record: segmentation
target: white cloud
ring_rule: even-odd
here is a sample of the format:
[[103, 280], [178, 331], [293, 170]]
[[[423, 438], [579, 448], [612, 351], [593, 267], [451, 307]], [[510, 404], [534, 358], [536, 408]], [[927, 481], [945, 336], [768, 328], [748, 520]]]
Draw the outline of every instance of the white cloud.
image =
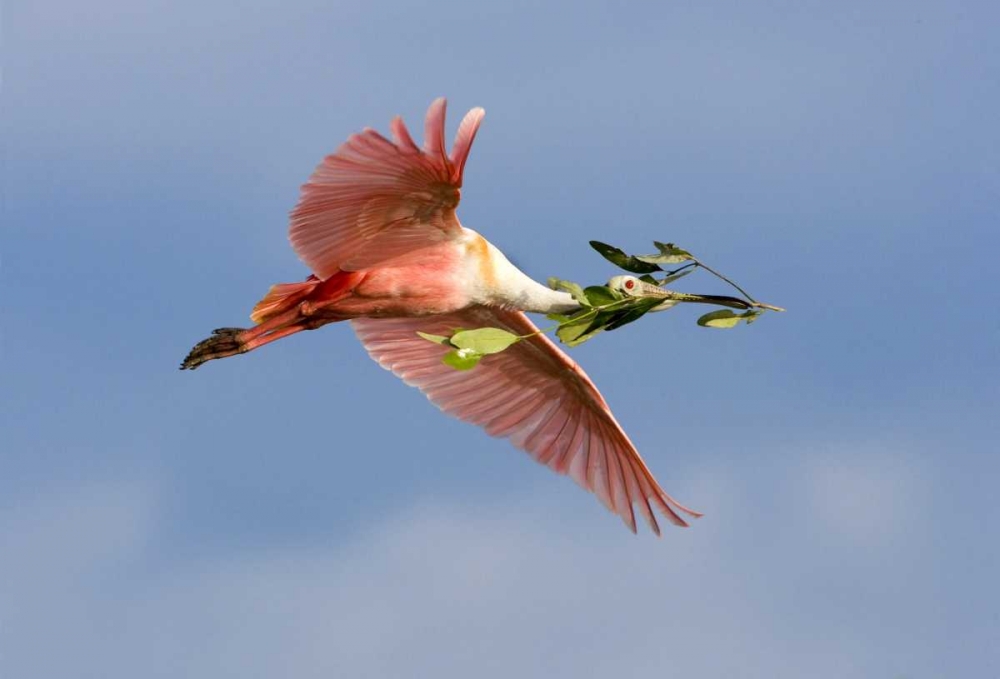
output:
[[806, 455], [802, 473], [801, 500], [809, 503], [813, 513], [822, 523], [824, 528], [855, 542], [860, 546], [874, 546], [911, 526], [919, 525], [927, 515], [928, 503], [924, 500], [929, 494], [924, 471], [917, 466], [919, 456], [904, 454], [893, 445], [866, 442], [856, 445], [821, 448]]
[[[628, 534], [611, 518], [588, 512], [566, 523], [567, 510], [535, 497], [513, 497], [469, 507], [428, 499], [342, 545], [304, 545], [179, 563], [167, 571], [149, 555], [160, 552], [159, 495], [144, 484], [119, 484], [51, 494], [30, 508], [0, 516], [5, 535], [0, 666], [8, 677], [346, 676], [527, 677], [663, 674], [756, 677], [851, 675], [884, 652], [864, 641], [871, 631], [846, 631], [798, 591], [803, 570], [819, 569], [808, 577], [840, 585], [830, 557], [851, 558], [847, 553], [790, 558], [797, 535], [781, 525], [753, 526], [732, 518], [742, 499], [733, 492], [740, 485], [721, 472], [697, 486], [699, 500], [726, 516], [699, 522], [692, 530], [668, 530], [663, 539]], [[824, 517], [829, 509], [822, 483], [813, 507]], [[900, 511], [910, 495], [903, 492], [892, 499]], [[902, 510], [887, 531], [912, 515]]]

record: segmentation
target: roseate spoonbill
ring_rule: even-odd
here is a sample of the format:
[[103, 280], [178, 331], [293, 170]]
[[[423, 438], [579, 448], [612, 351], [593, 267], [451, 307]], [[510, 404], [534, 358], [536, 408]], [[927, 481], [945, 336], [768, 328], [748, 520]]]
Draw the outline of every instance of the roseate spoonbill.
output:
[[[325, 158], [302, 188], [299, 202], [291, 213], [290, 240], [296, 253], [314, 273], [305, 282], [276, 284], [251, 312], [254, 328], [222, 328], [193, 348], [180, 367], [191, 370], [210, 360], [247, 352], [281, 338], [347, 319], [374, 360], [420, 390], [443, 411], [484, 428], [489, 435], [506, 437], [538, 461], [590, 490], [635, 533], [635, 506], [655, 533], [660, 534], [653, 507], [678, 526], [688, 525], [679, 513], [701, 516], [673, 500], [659, 485], [586, 373], [532, 324], [524, 312], [563, 313], [580, 308], [570, 294], [550, 289], [529, 278], [478, 233], [461, 225], [456, 215], [465, 162], [485, 112], [474, 107], [461, 122], [450, 154], [446, 151], [444, 135], [446, 101], [438, 98], [426, 113], [424, 147], [417, 147], [399, 116], [391, 122], [392, 142], [369, 127], [349, 138], [335, 153]], [[458, 371], [440, 362], [447, 348], [418, 337], [417, 332], [448, 335], [457, 328], [499, 327], [520, 336], [534, 334], [501, 353], [487, 356], [471, 371]]]

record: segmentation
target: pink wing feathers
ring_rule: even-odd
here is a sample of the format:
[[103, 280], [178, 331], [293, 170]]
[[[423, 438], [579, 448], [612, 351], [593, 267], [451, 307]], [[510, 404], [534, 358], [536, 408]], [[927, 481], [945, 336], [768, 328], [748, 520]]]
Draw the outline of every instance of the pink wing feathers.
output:
[[302, 188], [299, 202], [292, 212], [289, 238], [296, 253], [322, 280], [341, 270], [359, 270], [402, 254], [457, 237], [462, 231], [454, 211], [459, 202], [463, 170], [474, 138], [485, 113], [481, 108], [472, 109], [461, 122], [450, 156], [446, 154], [444, 136], [446, 101], [442, 98], [432, 102], [426, 117], [424, 149], [417, 148], [402, 120], [398, 117], [391, 122], [392, 142], [370, 128], [351, 136], [335, 153], [325, 158]]
[[484, 428], [489, 435], [507, 437], [539, 462], [560, 473], [569, 475], [581, 486], [591, 491], [635, 533], [634, 504], [657, 535], [660, 529], [651, 507], [655, 505], [673, 524], [687, 526], [675, 509], [695, 517], [701, 515], [677, 503], [659, 486], [594, 385], [582, 369], [543, 334], [520, 342], [501, 353], [487, 356], [471, 371], [458, 371], [440, 362], [447, 348], [416, 336], [416, 331], [447, 335], [457, 328], [499, 327], [522, 336], [538, 330], [523, 312], [477, 306], [450, 314], [419, 318], [356, 319], [351, 322], [363, 345], [377, 362], [423, 392], [443, 411]]

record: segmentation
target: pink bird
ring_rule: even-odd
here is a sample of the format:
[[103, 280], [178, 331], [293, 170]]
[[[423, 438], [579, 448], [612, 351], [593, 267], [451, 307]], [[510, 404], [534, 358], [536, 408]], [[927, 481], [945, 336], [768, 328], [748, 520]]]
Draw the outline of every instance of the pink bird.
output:
[[[251, 312], [252, 329], [222, 328], [193, 348], [180, 367], [193, 370], [208, 361], [251, 351], [280, 338], [348, 319], [367, 351], [379, 364], [419, 389], [444, 412], [479, 426], [492, 436], [506, 437], [538, 461], [590, 490], [635, 533], [635, 506], [657, 536], [659, 529], [654, 507], [676, 526], [688, 525], [681, 515], [702, 516], [677, 502], [661, 488], [586, 373], [539, 330], [523, 312], [566, 313], [580, 308], [569, 293], [553, 290], [529, 278], [477, 232], [462, 226], [456, 215], [465, 163], [485, 113], [482, 108], [472, 108], [461, 122], [450, 154], [446, 151], [444, 133], [446, 105], [444, 98], [433, 101], [426, 116], [424, 146], [418, 148], [399, 116], [391, 122], [392, 142], [369, 127], [351, 137], [333, 154], [325, 158], [306, 183], [291, 215], [290, 240], [296, 253], [314, 273], [305, 282], [276, 284]], [[458, 371], [441, 362], [447, 347], [424, 340], [416, 332], [449, 335], [457, 328], [497, 327], [528, 338], [497, 354], [488, 355], [471, 371]]]

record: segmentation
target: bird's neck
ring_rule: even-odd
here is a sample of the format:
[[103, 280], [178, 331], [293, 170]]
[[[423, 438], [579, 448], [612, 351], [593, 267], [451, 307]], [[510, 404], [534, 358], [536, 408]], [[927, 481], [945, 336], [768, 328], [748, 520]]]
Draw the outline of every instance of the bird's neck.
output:
[[581, 308], [579, 303], [568, 293], [554, 290], [540, 284], [518, 270], [522, 279], [504, 291], [502, 304], [513, 307], [523, 311], [547, 314], [557, 313], [561, 314], [575, 311]]
[[535, 281], [515, 266], [492, 244], [488, 244], [492, 283], [489, 295], [491, 303], [514, 308], [527, 312], [544, 313], [567, 313], [580, 309], [579, 303], [568, 293], [551, 289]]

